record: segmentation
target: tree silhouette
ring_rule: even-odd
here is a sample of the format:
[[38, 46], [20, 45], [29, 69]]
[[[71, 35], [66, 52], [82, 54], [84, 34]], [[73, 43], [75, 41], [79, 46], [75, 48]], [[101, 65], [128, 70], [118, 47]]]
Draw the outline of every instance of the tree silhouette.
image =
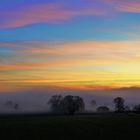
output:
[[130, 112], [131, 110], [129, 106], [125, 106], [124, 108], [125, 112]]
[[74, 96], [68, 95], [64, 97], [63, 97], [60, 95], [56, 95], [52, 96], [48, 103], [49, 105], [50, 103], [52, 112], [57, 113], [71, 114], [75, 114], [73, 113], [80, 111], [78, 112], [82, 112], [84, 110], [85, 106], [84, 102], [82, 98], [78, 96]]
[[96, 101], [95, 100], [91, 100], [90, 104], [93, 109], [95, 109], [96, 105]]
[[74, 113], [79, 111], [83, 111], [85, 106], [84, 102], [82, 98], [78, 96], [74, 96], [68, 95], [66, 96], [65, 96], [61, 102], [61, 108], [64, 113], [67, 114], [73, 115]]
[[15, 103], [14, 105], [14, 109], [17, 110], [19, 110], [19, 104]]
[[6, 102], [6, 106], [10, 106], [9, 107], [13, 106], [14, 102], [13, 104], [13, 101], [9, 100]]
[[137, 113], [140, 113], [140, 104], [139, 104], [135, 106], [134, 105], [133, 111]]
[[14, 102], [10, 100], [6, 102], [6, 106], [12, 109], [19, 110], [19, 106], [20, 107], [18, 103], [16, 103]]
[[75, 111], [83, 112], [85, 109], [85, 105], [84, 101], [81, 97], [77, 96], [74, 96], [74, 101], [77, 107], [77, 110]]
[[48, 103], [49, 105], [50, 103], [52, 112], [55, 112], [56, 113], [61, 111], [60, 105], [61, 105], [62, 96], [60, 95], [56, 95], [52, 96]]
[[115, 105], [116, 112], [124, 112], [125, 109], [124, 104], [124, 99], [122, 97], [118, 97], [113, 100]]

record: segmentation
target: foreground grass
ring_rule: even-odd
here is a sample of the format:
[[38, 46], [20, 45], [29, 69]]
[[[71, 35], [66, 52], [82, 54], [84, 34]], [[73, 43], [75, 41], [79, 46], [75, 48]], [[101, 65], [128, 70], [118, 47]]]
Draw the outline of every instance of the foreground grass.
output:
[[124, 115], [114, 114], [94, 114], [92, 115], [87, 115], [65, 116], [49, 116], [45, 115], [35, 116], [4, 116], [0, 117], [0, 139], [4, 140], [7, 139], [22, 140], [20, 139], [33, 140], [43, 140], [54, 139], [67, 140], [78, 139], [76, 140], [85, 139], [85, 140], [92, 139], [110, 139], [115, 140], [126, 139], [130, 139], [134, 140], [136, 139], [140, 139], [140, 116], [138, 115], [130, 115], [122, 114]]

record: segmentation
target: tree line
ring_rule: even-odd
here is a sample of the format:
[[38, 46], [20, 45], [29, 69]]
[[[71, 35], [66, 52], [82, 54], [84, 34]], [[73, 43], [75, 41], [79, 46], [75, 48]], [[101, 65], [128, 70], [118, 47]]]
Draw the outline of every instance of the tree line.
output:
[[[65, 114], [72, 115], [76, 113], [84, 113], [88, 111], [85, 108], [85, 103], [83, 98], [79, 96], [75, 96], [69, 95], [65, 96], [59, 95], [52, 95], [47, 103], [49, 105], [51, 112], [51, 113], [60, 114]], [[135, 105], [133, 108], [128, 107], [130, 106], [125, 105], [125, 101], [124, 98], [120, 97], [117, 97], [113, 99], [114, 107], [114, 111], [117, 113], [130, 113], [128, 112], [136, 113], [140, 113], [140, 104]], [[110, 111], [110, 108], [107, 106], [98, 106], [97, 107], [96, 102], [93, 98], [90, 103], [90, 104], [94, 110], [95, 109], [97, 112], [101, 112], [101, 113], [105, 112], [105, 113]], [[6, 102], [6, 106], [10, 108], [18, 111], [19, 109], [19, 112], [21, 108], [22, 108], [19, 103], [14, 102], [9, 100], [9, 101]]]
[[52, 112], [57, 113], [72, 114], [74, 114], [76, 112], [81, 112], [85, 110], [85, 105], [84, 101], [81, 97], [77, 96], [68, 95], [64, 97], [63, 97], [60, 95], [56, 95], [52, 96], [48, 103], [49, 104], [50, 104]]
[[[53, 95], [50, 99], [48, 103], [50, 106], [50, 108], [52, 113], [60, 113], [72, 115], [76, 113], [80, 113], [85, 112], [85, 104], [83, 98], [79, 96], [75, 96], [69, 95], [62, 97], [64, 96], [58, 95]], [[136, 105], [133, 109], [130, 109], [130, 107], [125, 105], [125, 100], [121, 97], [117, 97], [113, 99], [114, 106], [115, 108], [115, 112], [118, 113], [122, 113], [127, 112], [127, 113], [129, 112], [140, 113], [140, 104]], [[105, 106], [100, 106], [96, 108], [96, 111], [101, 112], [108, 112], [110, 111], [109, 107]], [[96, 105], [96, 101], [94, 100], [91, 101], [92, 106], [95, 106]]]

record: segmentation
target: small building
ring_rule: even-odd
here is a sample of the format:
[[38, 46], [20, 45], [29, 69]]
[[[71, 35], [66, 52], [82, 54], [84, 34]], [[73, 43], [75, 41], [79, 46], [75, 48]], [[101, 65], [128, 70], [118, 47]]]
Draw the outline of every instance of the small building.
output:
[[98, 112], [105, 113], [110, 111], [110, 109], [106, 106], [100, 106], [95, 110]]

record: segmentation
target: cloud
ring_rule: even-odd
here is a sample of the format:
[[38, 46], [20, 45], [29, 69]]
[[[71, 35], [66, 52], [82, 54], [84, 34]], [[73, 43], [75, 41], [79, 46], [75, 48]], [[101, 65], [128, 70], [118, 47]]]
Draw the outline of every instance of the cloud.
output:
[[[108, 8], [112, 9], [112, 12], [120, 12], [135, 13], [140, 13], [140, 1], [138, 0], [98, 0], [98, 1], [101, 5], [105, 5], [109, 7]], [[96, 0], [83, 0], [84, 2], [88, 2], [93, 4], [94, 2], [95, 4]]]
[[68, 7], [68, 9], [65, 5], [56, 3], [51, 3], [53, 4], [39, 4], [22, 7], [15, 9], [12, 11], [2, 11], [0, 15], [0, 20], [4, 22], [0, 22], [0, 27], [3, 28], [14, 28], [28, 25], [32, 24], [43, 23], [58, 23], [66, 21], [71, 19], [75, 17], [82, 16], [92, 16], [103, 15], [106, 13], [103, 9], [99, 9], [95, 7], [76, 8]]
[[[92, 58], [97, 59], [107, 59], [111, 58], [116, 59], [130, 59], [136, 56], [138, 51], [140, 51], [139, 44], [140, 46], [140, 42], [138, 41], [78, 41], [76, 42], [67, 42], [63, 43], [53, 44], [53, 47], [51, 47], [51, 45], [42, 46], [41, 44], [39, 45], [43, 47], [41, 47], [31, 48], [23, 50], [22, 51], [26, 53], [35, 54], [49, 54], [47, 55], [66, 57], [70, 56], [74, 58], [75, 57], [81, 59], [88, 59]], [[132, 47], [133, 46], [135, 47]]]
[[43, 64], [37, 63], [6, 63], [8, 64], [4, 63], [0, 63], [0, 70], [6, 70], [4, 71], [13, 70], [31, 70], [37, 67], [43, 66]]
[[9, 42], [1, 42], [2, 45], [0, 49], [9, 49], [8, 51], [14, 51], [14, 56], [9, 55], [1, 59], [0, 66], [0, 82], [5, 88], [7, 84], [9, 88], [10, 87], [14, 87], [19, 89], [23, 86], [28, 87], [41, 85], [46, 86], [59, 86], [64, 88], [85, 89], [90, 90], [96, 88], [125, 87], [134, 86], [138, 86], [140, 82], [139, 77], [140, 65], [139, 67], [140, 54], [139, 56], [140, 48], [140, 41], [92, 41], [58, 42], [53, 43], [49, 42], [29, 42], [23, 41], [15, 43]]
[[[138, 61], [140, 48], [139, 49], [140, 42], [138, 41], [86, 41], [64, 42], [53, 43], [45, 42], [28, 42], [22, 41], [24, 42], [13, 42], [15, 43], [7, 42], [6, 43], [2, 42], [0, 44], [0, 48], [3, 50], [4, 49], [9, 52], [6, 57], [2, 58], [2, 56], [0, 57], [1, 61], [0, 66], [0, 70], [31, 70], [35, 69], [37, 70], [42, 69], [45, 67], [47, 69], [53, 67], [57, 67], [61, 66], [65, 67], [78, 66], [102, 65], [113, 64], [113, 63], [118, 64], [122, 64], [128, 62], [132, 63], [134, 59], [136, 61], [137, 59]], [[10, 52], [14, 52], [14, 56], [10, 54]]]
[[64, 42], [58, 42], [53, 43], [45, 42], [28, 42], [22, 41], [24, 42], [13, 42], [15, 43], [7, 42], [6, 43], [2, 42], [1, 41], [0, 46], [4, 46], [5, 47], [0, 47], [2, 50], [6, 47], [6, 51], [11, 52], [9, 51], [11, 51], [15, 54], [12, 57], [10, 52], [6, 60], [2, 59], [1, 64], [0, 62], [1, 67], [0, 69], [3, 70], [7, 70], [11, 68], [11, 70], [31, 69], [38, 68], [45, 66], [51, 67], [53, 66], [76, 65], [80, 64], [78, 65], [84, 64], [82, 65], [98, 64], [100, 65], [103, 61], [105, 65], [106, 64], [116, 63], [120, 63], [124, 61], [126, 63], [127, 61], [132, 62], [137, 59], [138, 61], [140, 48], [139, 49], [140, 42], [138, 41], [86, 41]]
[[107, 4], [111, 6], [113, 6], [114, 9], [119, 12], [135, 13], [140, 13], [140, 1], [138, 0], [100, 0]]
[[121, 12], [134, 13], [140, 13], [140, 1], [138, 0], [123, 0], [125, 1], [119, 0], [98, 0], [100, 1], [94, 0], [83, 0], [79, 2], [80, 6], [76, 5], [77, 6], [70, 6], [67, 2], [67, 4], [62, 2], [58, 3], [33, 4], [19, 7], [12, 10], [2, 11], [0, 11], [0, 27], [1, 29], [8, 28], [14, 28], [33, 24], [46, 23], [62, 23], [70, 20], [80, 16], [100, 16], [109, 15], [113, 13]]
[[[82, 42], [86, 45], [81, 46], [79, 45], [83, 43], [60, 43], [56, 44], [52, 43], [53, 44], [43, 43], [42, 42], [35, 44], [34, 42], [32, 43], [28, 42], [22, 43], [10, 43], [10, 41], [8, 46], [8, 43], [0, 43], [2, 46], [6, 46], [6, 51], [9, 52], [13, 52], [14, 54], [14, 56], [9, 53], [7, 54], [6, 58], [5, 56], [1, 56], [0, 58], [1, 62], [0, 65], [0, 69], [1, 71], [5, 71], [24, 70], [37, 70], [45, 68], [57, 67], [62, 66], [85, 65], [89, 65], [93, 63], [96, 63], [96, 60], [92, 60], [88, 59], [88, 58], [92, 57], [87, 55], [89, 55], [88, 51], [86, 51], [85, 46], [88, 45], [88, 41], [87, 43]], [[90, 45], [89, 48], [92, 51], [94, 51], [94, 48], [90, 48]], [[24, 44], [22, 48], [21, 44]], [[75, 48], [75, 51], [72, 49]], [[0, 48], [3, 49], [3, 48], [4, 47]], [[8, 54], [9, 54], [10, 54], [9, 57]], [[82, 59], [83, 61], [80, 60]], [[68, 56], [68, 60], [67, 58]]]
[[140, 13], [140, 1], [132, 1], [128, 3], [124, 3], [118, 7], [118, 11], [119, 10], [122, 12], [137, 13]]

